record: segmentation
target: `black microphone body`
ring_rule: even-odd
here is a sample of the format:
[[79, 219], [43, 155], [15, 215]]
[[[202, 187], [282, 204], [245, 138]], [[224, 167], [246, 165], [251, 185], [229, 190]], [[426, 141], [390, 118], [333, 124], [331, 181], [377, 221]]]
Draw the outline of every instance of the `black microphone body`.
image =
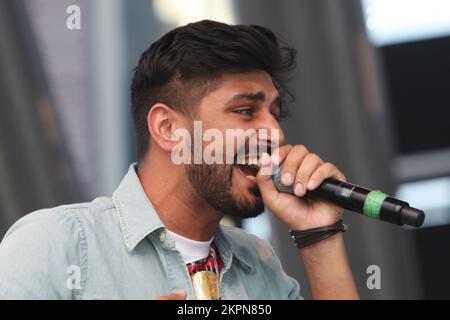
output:
[[[408, 225], [416, 227], [420, 227], [424, 221], [425, 215], [423, 211], [409, 206], [407, 202], [396, 199], [385, 194], [378, 190], [371, 190], [346, 182], [331, 178], [328, 178], [323, 181], [319, 187], [311, 191], [307, 191], [304, 197], [311, 199], [316, 199], [325, 200], [345, 209], [362, 214], [368, 217], [381, 220], [399, 225]], [[292, 186], [288, 187], [282, 184], [280, 175], [281, 167], [278, 167], [273, 176], [274, 184], [278, 191], [287, 193], [294, 194]]]

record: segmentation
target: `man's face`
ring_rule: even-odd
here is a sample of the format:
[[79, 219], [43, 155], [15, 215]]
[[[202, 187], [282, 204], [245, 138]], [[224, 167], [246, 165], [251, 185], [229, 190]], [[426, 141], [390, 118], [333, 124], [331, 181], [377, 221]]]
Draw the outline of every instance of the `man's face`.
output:
[[[250, 166], [236, 164], [238, 154], [243, 155], [245, 159], [258, 157], [254, 148], [249, 148], [249, 143], [255, 143], [259, 146], [270, 145], [274, 129], [278, 132], [277, 143], [281, 146], [284, 142], [284, 137], [278, 122], [281, 110], [279, 94], [270, 77], [265, 71], [236, 74], [229, 74], [223, 75], [217, 88], [205, 96], [198, 107], [196, 120], [201, 120], [203, 134], [210, 129], [220, 130], [223, 137], [223, 164], [186, 164], [186, 172], [191, 183], [197, 192], [212, 206], [223, 214], [243, 218], [255, 217], [264, 211], [264, 205], [254, 177], [257, 172]], [[245, 139], [236, 139], [228, 134], [230, 129], [242, 129], [245, 133], [250, 128], [256, 132], [267, 131], [267, 136], [263, 138], [259, 135], [250, 140], [248, 135]], [[225, 158], [230, 156], [230, 150], [235, 164], [231, 164]], [[202, 141], [201, 143], [203, 151], [211, 142]], [[192, 138], [193, 136], [193, 125], [190, 129]], [[192, 141], [196, 144], [200, 141]]]

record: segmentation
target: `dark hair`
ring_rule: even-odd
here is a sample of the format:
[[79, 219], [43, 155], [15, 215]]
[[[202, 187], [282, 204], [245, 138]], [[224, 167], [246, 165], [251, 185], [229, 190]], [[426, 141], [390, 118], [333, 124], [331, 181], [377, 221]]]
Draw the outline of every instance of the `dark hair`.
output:
[[150, 138], [147, 126], [147, 116], [151, 107], [158, 102], [166, 104], [176, 110], [189, 115], [205, 95], [214, 88], [213, 84], [223, 73], [237, 73], [260, 70], [265, 71], [272, 77], [274, 84], [284, 97], [286, 93], [292, 97], [283, 83], [286, 79], [281, 75], [294, 68], [296, 51], [289, 47], [282, 47], [273, 32], [266, 28], [255, 25], [232, 25], [208, 20], [204, 20], [173, 29], [151, 45], [149, 49], [143, 52], [135, 69], [131, 87], [131, 96], [132, 110], [137, 139], [138, 159], [142, 158], [148, 150]]

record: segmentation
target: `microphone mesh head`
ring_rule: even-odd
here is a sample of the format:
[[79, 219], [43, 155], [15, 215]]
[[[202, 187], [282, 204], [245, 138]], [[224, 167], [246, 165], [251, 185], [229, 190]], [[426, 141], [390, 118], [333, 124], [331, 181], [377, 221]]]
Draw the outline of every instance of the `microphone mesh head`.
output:
[[292, 186], [286, 186], [282, 184], [281, 179], [281, 166], [278, 166], [275, 170], [275, 171], [272, 177], [274, 184], [276, 188], [279, 192], [294, 194]]

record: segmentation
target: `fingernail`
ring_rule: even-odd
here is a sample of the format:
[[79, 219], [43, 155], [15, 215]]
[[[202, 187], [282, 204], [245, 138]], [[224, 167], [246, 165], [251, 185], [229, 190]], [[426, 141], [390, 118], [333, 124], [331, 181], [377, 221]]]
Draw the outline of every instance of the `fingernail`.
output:
[[316, 186], [316, 180], [313, 179], [309, 180], [309, 181], [307, 185], [307, 188], [310, 190], [315, 188]]
[[267, 166], [271, 161], [270, 155], [267, 153], [263, 153], [260, 160], [260, 164], [263, 166]]
[[292, 184], [293, 180], [292, 175], [289, 172], [285, 173], [282, 177], [282, 181], [284, 185], [288, 186]]
[[297, 183], [294, 189], [294, 193], [298, 196], [302, 196], [304, 192], [304, 189], [301, 183]]

